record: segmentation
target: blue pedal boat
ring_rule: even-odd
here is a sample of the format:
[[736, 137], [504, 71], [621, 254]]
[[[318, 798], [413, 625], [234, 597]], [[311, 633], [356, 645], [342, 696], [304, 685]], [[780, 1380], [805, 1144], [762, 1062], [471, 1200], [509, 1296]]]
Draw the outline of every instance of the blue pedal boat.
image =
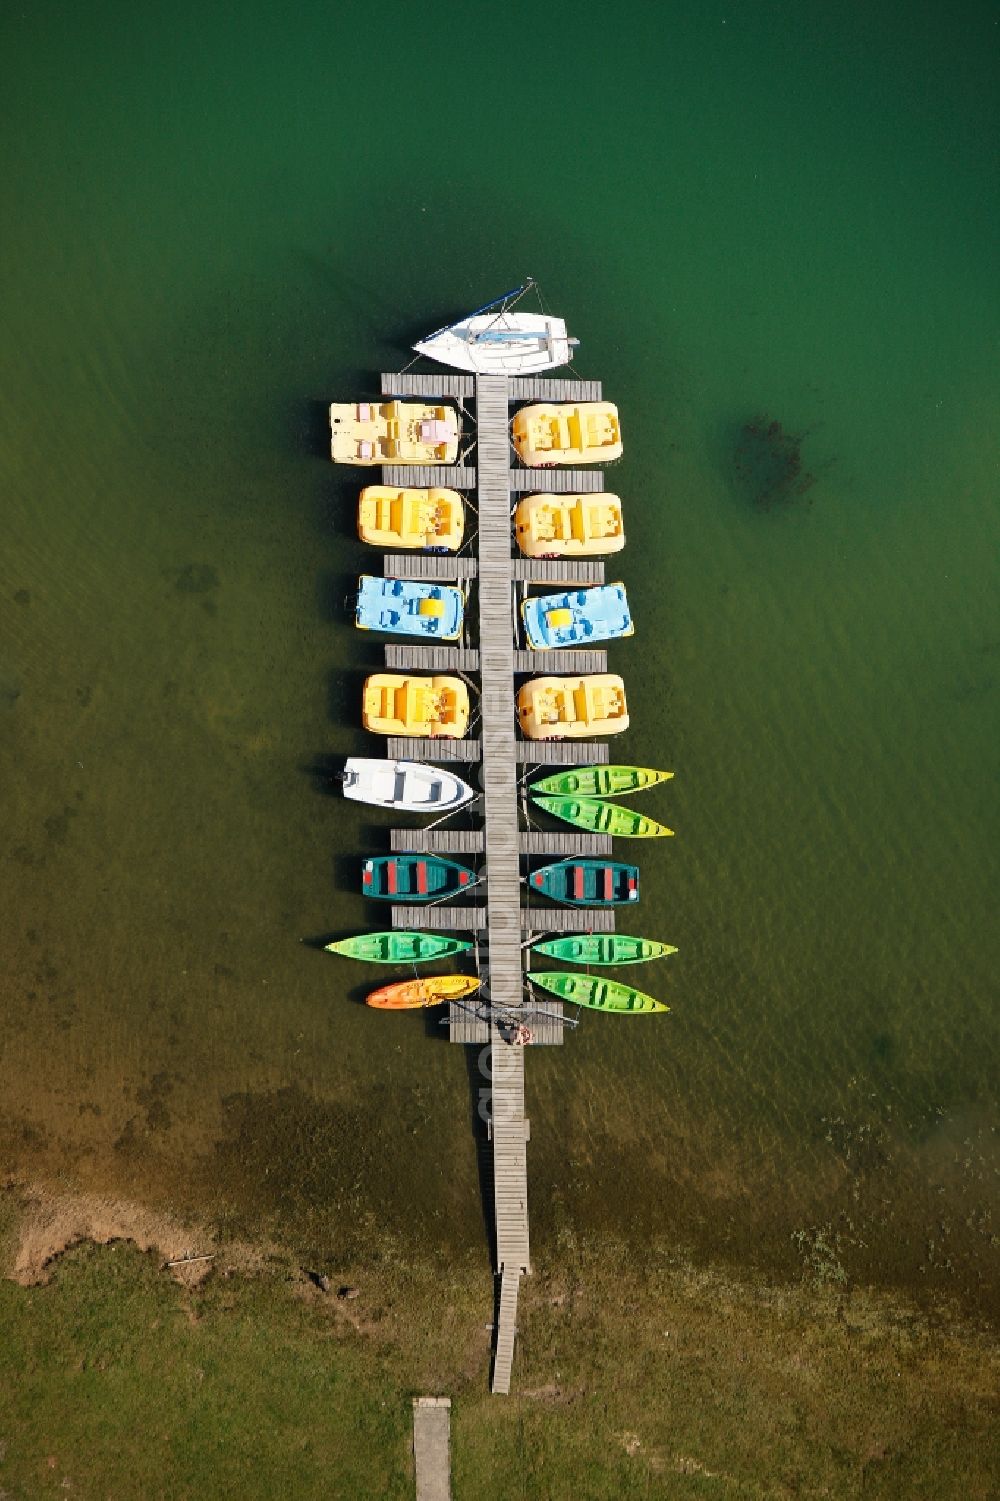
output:
[[359, 580], [356, 607], [356, 624], [359, 629], [422, 637], [440, 641], [455, 640], [461, 635], [464, 607], [462, 591], [453, 586], [363, 575]]
[[634, 629], [624, 586], [621, 582], [587, 589], [579, 589], [527, 599], [522, 606], [522, 614], [528, 646], [535, 650], [588, 645], [595, 642], [632, 636]]

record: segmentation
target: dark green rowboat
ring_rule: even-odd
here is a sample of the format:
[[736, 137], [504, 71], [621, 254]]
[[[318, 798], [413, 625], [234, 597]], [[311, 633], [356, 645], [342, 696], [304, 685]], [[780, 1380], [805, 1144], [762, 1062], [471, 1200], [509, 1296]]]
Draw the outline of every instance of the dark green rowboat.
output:
[[401, 902], [428, 902], [454, 894], [475, 885], [475, 873], [457, 862], [435, 855], [399, 854], [365, 859], [362, 869], [362, 891], [365, 896], [377, 899]]
[[528, 972], [528, 980], [558, 996], [566, 1002], [616, 1014], [638, 1014], [669, 1011], [668, 1007], [646, 994], [614, 980], [601, 977], [568, 972]]
[[454, 955], [468, 950], [472, 947], [471, 942], [442, 935], [399, 930], [358, 935], [325, 945], [327, 951], [355, 959], [378, 963], [393, 964], [417, 963]]
[[531, 892], [541, 892], [557, 901], [576, 906], [613, 906], [631, 903], [639, 900], [639, 872], [637, 867], [617, 861], [586, 857], [581, 857], [541, 867], [527, 877]]
[[609, 797], [629, 795], [672, 778], [674, 773], [639, 767], [615, 765], [599, 765], [586, 767], [576, 767], [552, 774], [534, 783], [531, 789], [532, 793], [560, 796]]
[[652, 838], [672, 835], [674, 831], [664, 825], [629, 808], [595, 798], [559, 796], [539, 796], [532, 793], [532, 802], [556, 817], [579, 828], [623, 838]]
[[557, 960], [584, 965], [604, 966], [629, 964], [653, 960], [676, 952], [676, 947], [661, 942], [620, 934], [581, 934], [563, 936], [538, 942], [533, 945], [534, 951]]

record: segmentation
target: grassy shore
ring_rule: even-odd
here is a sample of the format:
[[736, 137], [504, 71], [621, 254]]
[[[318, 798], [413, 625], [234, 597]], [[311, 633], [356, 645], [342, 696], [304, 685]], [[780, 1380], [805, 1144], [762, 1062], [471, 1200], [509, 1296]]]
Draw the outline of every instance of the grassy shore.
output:
[[[691, 1265], [664, 1250], [565, 1241], [557, 1258], [525, 1283], [512, 1399], [488, 1396], [490, 1277], [484, 1258], [462, 1264], [409, 1263], [390, 1245], [366, 1266], [319, 1268], [331, 1284], [324, 1292], [287, 1253], [271, 1251], [249, 1271], [220, 1244], [209, 1275], [197, 1285], [182, 1286], [162, 1266], [162, 1255], [123, 1241], [72, 1246], [46, 1269], [46, 1284], [0, 1283], [0, 1375], [6, 1395], [0, 1429], [0, 1497], [18, 1501], [59, 1494], [118, 1501], [193, 1498], [412, 1497], [411, 1396], [445, 1392], [453, 1397], [453, 1476], [456, 1501], [488, 1493], [498, 1501], [666, 1497], [989, 1497], [1000, 1460], [995, 1430], [996, 1353], [986, 1334], [881, 1297], [813, 1281], [792, 1287], [749, 1286]], [[19, 1224], [8, 1214], [4, 1253], [10, 1266]]]

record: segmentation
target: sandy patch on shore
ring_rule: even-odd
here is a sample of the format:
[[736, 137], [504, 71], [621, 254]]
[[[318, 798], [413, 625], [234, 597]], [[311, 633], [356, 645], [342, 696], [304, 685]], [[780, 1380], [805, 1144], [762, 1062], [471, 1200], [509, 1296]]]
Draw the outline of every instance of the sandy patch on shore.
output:
[[142, 1252], [155, 1252], [163, 1263], [181, 1263], [168, 1267], [172, 1276], [182, 1285], [192, 1287], [204, 1280], [213, 1269], [249, 1271], [259, 1269], [265, 1260], [263, 1250], [228, 1242], [221, 1251], [213, 1232], [198, 1224], [185, 1222], [136, 1202], [90, 1194], [64, 1194], [36, 1184], [7, 1183], [4, 1190], [18, 1200], [17, 1222], [0, 1263], [1, 1274], [23, 1286], [45, 1284], [50, 1278], [54, 1261], [69, 1248], [87, 1240], [102, 1245], [117, 1241], [132, 1241]]

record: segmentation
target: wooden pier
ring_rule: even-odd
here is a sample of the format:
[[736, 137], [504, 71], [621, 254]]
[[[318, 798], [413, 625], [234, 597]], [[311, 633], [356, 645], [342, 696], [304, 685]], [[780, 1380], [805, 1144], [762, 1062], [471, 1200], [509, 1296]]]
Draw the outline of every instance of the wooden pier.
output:
[[389, 737], [387, 751], [390, 758], [478, 764], [482, 795], [470, 808], [482, 818], [482, 829], [392, 829], [392, 850], [486, 857], [463, 904], [393, 905], [393, 926], [475, 934], [482, 989], [472, 1002], [451, 1003], [447, 1020], [451, 1041], [488, 1049], [483, 1078], [489, 1081], [489, 1130], [492, 1147], [497, 1289], [492, 1391], [506, 1394], [510, 1389], [520, 1278], [530, 1272], [526, 1151], [530, 1130], [524, 1103], [525, 1046], [515, 1044], [521, 1020], [530, 1027], [532, 1045], [561, 1045], [566, 1024], [560, 1001], [525, 992], [524, 969], [529, 944], [544, 933], [615, 930], [615, 910], [532, 905], [522, 886], [522, 865], [535, 857], [606, 856], [612, 847], [609, 836], [522, 829], [523, 767], [607, 763], [607, 743], [570, 740], [538, 742], [519, 737], [515, 707], [516, 675], [580, 674], [607, 671], [606, 651], [533, 651], [517, 646], [516, 593], [531, 584], [575, 585], [605, 582], [605, 563], [590, 560], [532, 559], [512, 556], [511, 515], [515, 496], [532, 491], [562, 493], [602, 491], [605, 477], [599, 471], [513, 468], [508, 409], [512, 400], [587, 401], [602, 399], [600, 382], [463, 375], [444, 372], [381, 375], [382, 395], [439, 400], [475, 402], [475, 468], [463, 461], [449, 469], [383, 465], [383, 483], [402, 487], [436, 485], [476, 492], [476, 555], [391, 554], [384, 559], [385, 576], [457, 582], [474, 588], [478, 612], [478, 647], [394, 643], [384, 649], [388, 669], [479, 674], [478, 722], [471, 720], [476, 737], [458, 741]]

